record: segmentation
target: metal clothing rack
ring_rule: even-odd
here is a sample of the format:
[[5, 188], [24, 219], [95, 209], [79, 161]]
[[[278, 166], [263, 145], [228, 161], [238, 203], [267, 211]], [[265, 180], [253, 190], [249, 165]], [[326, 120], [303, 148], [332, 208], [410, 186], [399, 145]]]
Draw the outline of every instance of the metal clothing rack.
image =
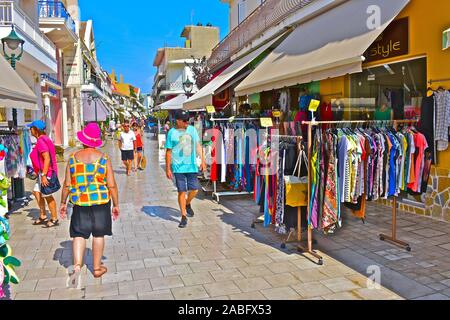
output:
[[[220, 196], [230, 196], [245, 195], [249, 195], [253, 194], [253, 192], [241, 191], [243, 192], [235, 191], [224, 191], [218, 192], [217, 189], [217, 181], [213, 181], [213, 191], [212, 196], [219, 204], [220, 200]], [[237, 117], [223, 118], [214, 118], [212, 117], [208, 120], [214, 123], [222, 121], [222, 122], [226, 122], [245, 121], [249, 121], [258, 120], [261, 118], [241, 118]]]
[[[305, 121], [301, 123], [308, 126], [308, 160], [309, 172], [311, 172], [311, 163], [312, 141], [312, 131], [313, 127], [325, 125], [348, 124], [379, 124], [390, 123], [394, 125], [400, 124], [417, 123], [419, 120], [390, 120], [380, 121], [372, 120], [366, 121], [362, 120], [360, 121]], [[385, 241], [403, 248], [408, 251], [412, 251], [409, 244], [401, 240], [397, 239], [397, 228], [396, 224], [397, 216], [397, 197], [394, 197], [393, 201], [392, 220], [392, 231], [391, 235], [380, 234], [380, 240]], [[306, 248], [300, 245], [298, 246], [298, 250], [304, 254], [307, 253], [318, 259], [318, 264], [323, 265], [323, 258], [313, 250], [312, 246], [313, 242], [313, 230], [309, 224], [308, 229], [308, 235], [307, 246]], [[308, 204], [310, 203], [311, 195], [311, 176], [308, 174]], [[309, 204], [307, 214], [310, 215], [310, 207]]]
[[428, 81], [429, 85], [432, 85], [434, 83], [446, 82], [450, 82], [450, 78], [446, 78], [444, 79], [434, 79], [434, 80], [432, 79]]

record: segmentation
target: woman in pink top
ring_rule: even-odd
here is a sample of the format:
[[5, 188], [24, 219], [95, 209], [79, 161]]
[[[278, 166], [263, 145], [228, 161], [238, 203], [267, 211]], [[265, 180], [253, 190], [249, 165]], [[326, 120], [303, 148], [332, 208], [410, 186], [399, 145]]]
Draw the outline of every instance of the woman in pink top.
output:
[[[52, 141], [45, 133], [46, 124], [42, 120], [38, 120], [31, 123], [28, 127], [31, 127], [31, 134], [38, 140], [30, 155], [34, 170], [38, 175], [38, 179], [33, 191], [33, 193], [39, 205], [40, 211], [40, 215], [38, 219], [33, 222], [33, 225], [44, 225], [45, 228], [51, 228], [59, 225], [56, 203], [53, 195], [43, 195], [41, 192], [41, 185], [48, 186], [48, 178], [52, 176], [53, 172], [58, 173], [56, 154], [55, 147]], [[45, 204], [47, 203], [52, 218], [48, 221]]]

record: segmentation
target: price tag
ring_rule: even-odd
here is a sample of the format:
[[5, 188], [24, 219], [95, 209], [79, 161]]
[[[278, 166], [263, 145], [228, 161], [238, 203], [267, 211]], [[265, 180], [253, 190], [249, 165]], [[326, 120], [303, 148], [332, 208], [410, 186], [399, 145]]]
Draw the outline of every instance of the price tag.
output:
[[206, 107], [207, 113], [212, 114], [216, 112], [215, 107], [213, 106], [208, 106]]
[[309, 111], [316, 112], [320, 104], [320, 101], [318, 100], [312, 99], [309, 106]]
[[272, 118], [260, 118], [261, 126], [266, 128], [271, 127], [273, 127], [273, 123]]

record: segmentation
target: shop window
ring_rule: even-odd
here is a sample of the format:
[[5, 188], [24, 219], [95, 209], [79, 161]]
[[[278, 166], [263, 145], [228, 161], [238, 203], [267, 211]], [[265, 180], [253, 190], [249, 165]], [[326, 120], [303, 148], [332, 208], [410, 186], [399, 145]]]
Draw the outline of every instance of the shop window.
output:
[[6, 109], [7, 108], [0, 108], [0, 122], [7, 122]]
[[31, 110], [25, 110], [24, 114], [25, 122], [31, 122], [33, 121], [33, 117], [32, 112]]
[[389, 64], [365, 69], [362, 73], [356, 74], [351, 76], [351, 98], [345, 101], [347, 111], [346, 118], [353, 120], [386, 120], [393, 119], [397, 120], [412, 119], [418, 120], [420, 116], [420, 110], [422, 99], [426, 95], [427, 83], [426, 57], [421, 59]]

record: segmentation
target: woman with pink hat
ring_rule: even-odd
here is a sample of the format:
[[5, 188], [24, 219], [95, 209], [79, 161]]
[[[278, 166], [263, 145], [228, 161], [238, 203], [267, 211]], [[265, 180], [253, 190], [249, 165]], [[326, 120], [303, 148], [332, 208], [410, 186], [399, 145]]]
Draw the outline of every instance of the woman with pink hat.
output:
[[[97, 123], [90, 123], [81, 131], [76, 134], [78, 139], [85, 147], [71, 156], [68, 161], [65, 180], [62, 193], [60, 214], [63, 219], [67, 216], [68, 207], [67, 200], [73, 208], [70, 225], [70, 235], [73, 240], [73, 251], [74, 267], [70, 275], [70, 284], [76, 287], [83, 264], [83, 258], [86, 246], [86, 240], [93, 236], [92, 246], [93, 256], [93, 276], [98, 278], [108, 271], [101, 261], [105, 245], [104, 236], [112, 236], [112, 219], [117, 220], [119, 213], [118, 191], [112, 166], [108, 156], [96, 149], [102, 146], [101, 131]], [[114, 206], [111, 211], [111, 200]]]

